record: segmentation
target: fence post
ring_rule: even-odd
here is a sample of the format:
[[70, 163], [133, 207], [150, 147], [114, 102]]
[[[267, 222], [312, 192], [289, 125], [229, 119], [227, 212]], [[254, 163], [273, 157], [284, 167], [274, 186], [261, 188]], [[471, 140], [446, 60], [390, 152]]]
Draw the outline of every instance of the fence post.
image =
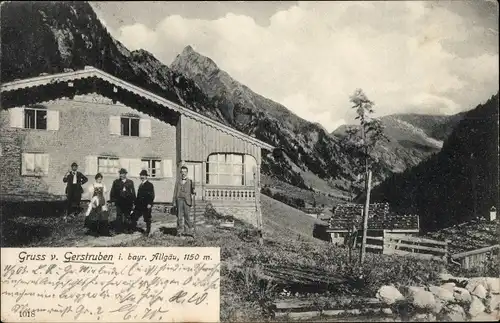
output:
[[448, 244], [452, 241], [448, 240], [445, 240], [445, 250], [443, 258], [444, 261], [445, 259], [445, 262], [448, 262], [448, 254], [449, 250], [448, 249]]
[[382, 230], [382, 254], [384, 254], [385, 248], [385, 242], [386, 230], [384, 230], [386, 229]]

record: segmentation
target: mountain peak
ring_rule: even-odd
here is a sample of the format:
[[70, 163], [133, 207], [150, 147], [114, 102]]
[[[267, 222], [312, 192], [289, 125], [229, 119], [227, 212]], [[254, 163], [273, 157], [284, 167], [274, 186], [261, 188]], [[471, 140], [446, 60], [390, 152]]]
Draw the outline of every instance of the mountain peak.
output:
[[187, 45], [183, 50], [181, 54], [182, 55], [188, 54], [195, 53], [195, 51], [191, 45]]
[[191, 78], [195, 78], [196, 75], [203, 74], [207, 75], [218, 72], [219, 68], [213, 60], [195, 51], [191, 45], [187, 45], [183, 50], [181, 54], [177, 55], [175, 59], [170, 66], [171, 69], [182, 73]]

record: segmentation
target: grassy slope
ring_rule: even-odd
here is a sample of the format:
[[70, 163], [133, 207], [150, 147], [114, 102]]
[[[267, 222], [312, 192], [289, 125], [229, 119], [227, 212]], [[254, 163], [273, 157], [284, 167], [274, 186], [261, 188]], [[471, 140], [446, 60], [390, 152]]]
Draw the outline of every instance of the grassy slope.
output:
[[262, 214], [264, 223], [264, 234], [295, 240], [320, 241], [312, 237], [313, 228], [315, 223], [322, 223], [319, 221], [301, 211], [273, 199], [264, 195], [261, 195]]
[[[326, 206], [334, 206], [340, 203], [345, 203], [347, 197], [344, 192], [331, 188], [328, 192], [325, 181], [321, 187], [323, 188], [322, 192], [317, 192], [299, 188], [290, 184], [280, 181], [265, 175], [262, 175], [261, 180], [262, 186], [267, 185], [271, 190], [274, 193], [278, 192], [284, 194], [289, 197], [303, 199], [306, 204], [312, 205], [315, 198], [316, 202], [316, 206], [320, 206], [323, 204]], [[334, 195], [333, 196], [329, 196], [323, 193], [327, 192]], [[313, 185], [314, 188], [318, 188], [318, 186]], [[312, 177], [310, 174], [306, 176]], [[305, 176], [307, 173], [303, 173]]]
[[[365, 265], [349, 264], [346, 250], [337, 248], [328, 243], [311, 237], [313, 225], [317, 220], [299, 211], [273, 199], [262, 196], [262, 211], [264, 222], [264, 245], [260, 247], [255, 230], [237, 220], [235, 227], [230, 229], [219, 228], [215, 225], [201, 225], [197, 227], [197, 239], [184, 239], [160, 232], [155, 232], [151, 238], [142, 237], [132, 240], [113, 239], [109, 247], [207, 247], [212, 246], [221, 248], [221, 321], [264, 321], [265, 311], [270, 303], [280, 297], [281, 288], [271, 281], [263, 268], [269, 265], [276, 267], [289, 267], [324, 271], [326, 277], [339, 279], [347, 283], [335, 287], [329, 294], [333, 298], [354, 295], [373, 297], [380, 286], [385, 284], [420, 285], [430, 283], [436, 280], [442, 268], [440, 263], [404, 257], [367, 254]], [[58, 217], [42, 219], [38, 217], [36, 223], [50, 226], [53, 230], [51, 237], [28, 245], [47, 246], [64, 246], [68, 241], [81, 239], [83, 219], [79, 218], [63, 224]], [[154, 221], [165, 221], [165, 215], [157, 213], [154, 217]], [[33, 220], [15, 218], [21, 222], [30, 224]], [[207, 224], [218, 224], [207, 217]], [[298, 292], [303, 293], [302, 288], [298, 286]], [[303, 297], [314, 297], [304, 293]]]

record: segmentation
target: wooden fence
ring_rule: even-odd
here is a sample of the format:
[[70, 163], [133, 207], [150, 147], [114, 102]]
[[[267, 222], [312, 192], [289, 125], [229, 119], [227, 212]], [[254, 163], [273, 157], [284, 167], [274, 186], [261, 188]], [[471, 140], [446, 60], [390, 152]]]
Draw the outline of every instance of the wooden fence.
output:
[[377, 237], [371, 236], [367, 236], [367, 245], [366, 247], [368, 251], [390, 255], [394, 254], [403, 256], [407, 255], [416, 256], [421, 258], [446, 260], [448, 256], [448, 241], [441, 241], [430, 239], [408, 236], [391, 234], [384, 231], [382, 236]]
[[463, 269], [469, 269], [482, 267], [494, 253], [500, 251], [500, 244], [469, 251], [455, 254], [451, 256], [452, 259], [459, 262]]

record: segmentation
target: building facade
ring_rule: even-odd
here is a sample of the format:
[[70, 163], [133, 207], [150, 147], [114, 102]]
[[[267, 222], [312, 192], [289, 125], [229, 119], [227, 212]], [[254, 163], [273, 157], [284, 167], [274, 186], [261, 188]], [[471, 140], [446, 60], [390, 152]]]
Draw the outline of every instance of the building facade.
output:
[[174, 185], [181, 166], [188, 166], [190, 176], [196, 184], [196, 198], [200, 204], [210, 202], [219, 211], [253, 222], [256, 199], [255, 192], [259, 185], [261, 155], [272, 150], [272, 146], [135, 86], [97, 69], [90, 67], [84, 70], [38, 77], [2, 84], [2, 109], [0, 115], [1, 155], [1, 189], [3, 197], [27, 199], [51, 198], [58, 199], [64, 198], [65, 184], [61, 181], [73, 160], [79, 164], [79, 170], [89, 177], [90, 184], [97, 172], [103, 174], [105, 184], [110, 187], [120, 168], [128, 169], [128, 176], [138, 185], [140, 171], [146, 168], [155, 187], [157, 203], [171, 203]]

